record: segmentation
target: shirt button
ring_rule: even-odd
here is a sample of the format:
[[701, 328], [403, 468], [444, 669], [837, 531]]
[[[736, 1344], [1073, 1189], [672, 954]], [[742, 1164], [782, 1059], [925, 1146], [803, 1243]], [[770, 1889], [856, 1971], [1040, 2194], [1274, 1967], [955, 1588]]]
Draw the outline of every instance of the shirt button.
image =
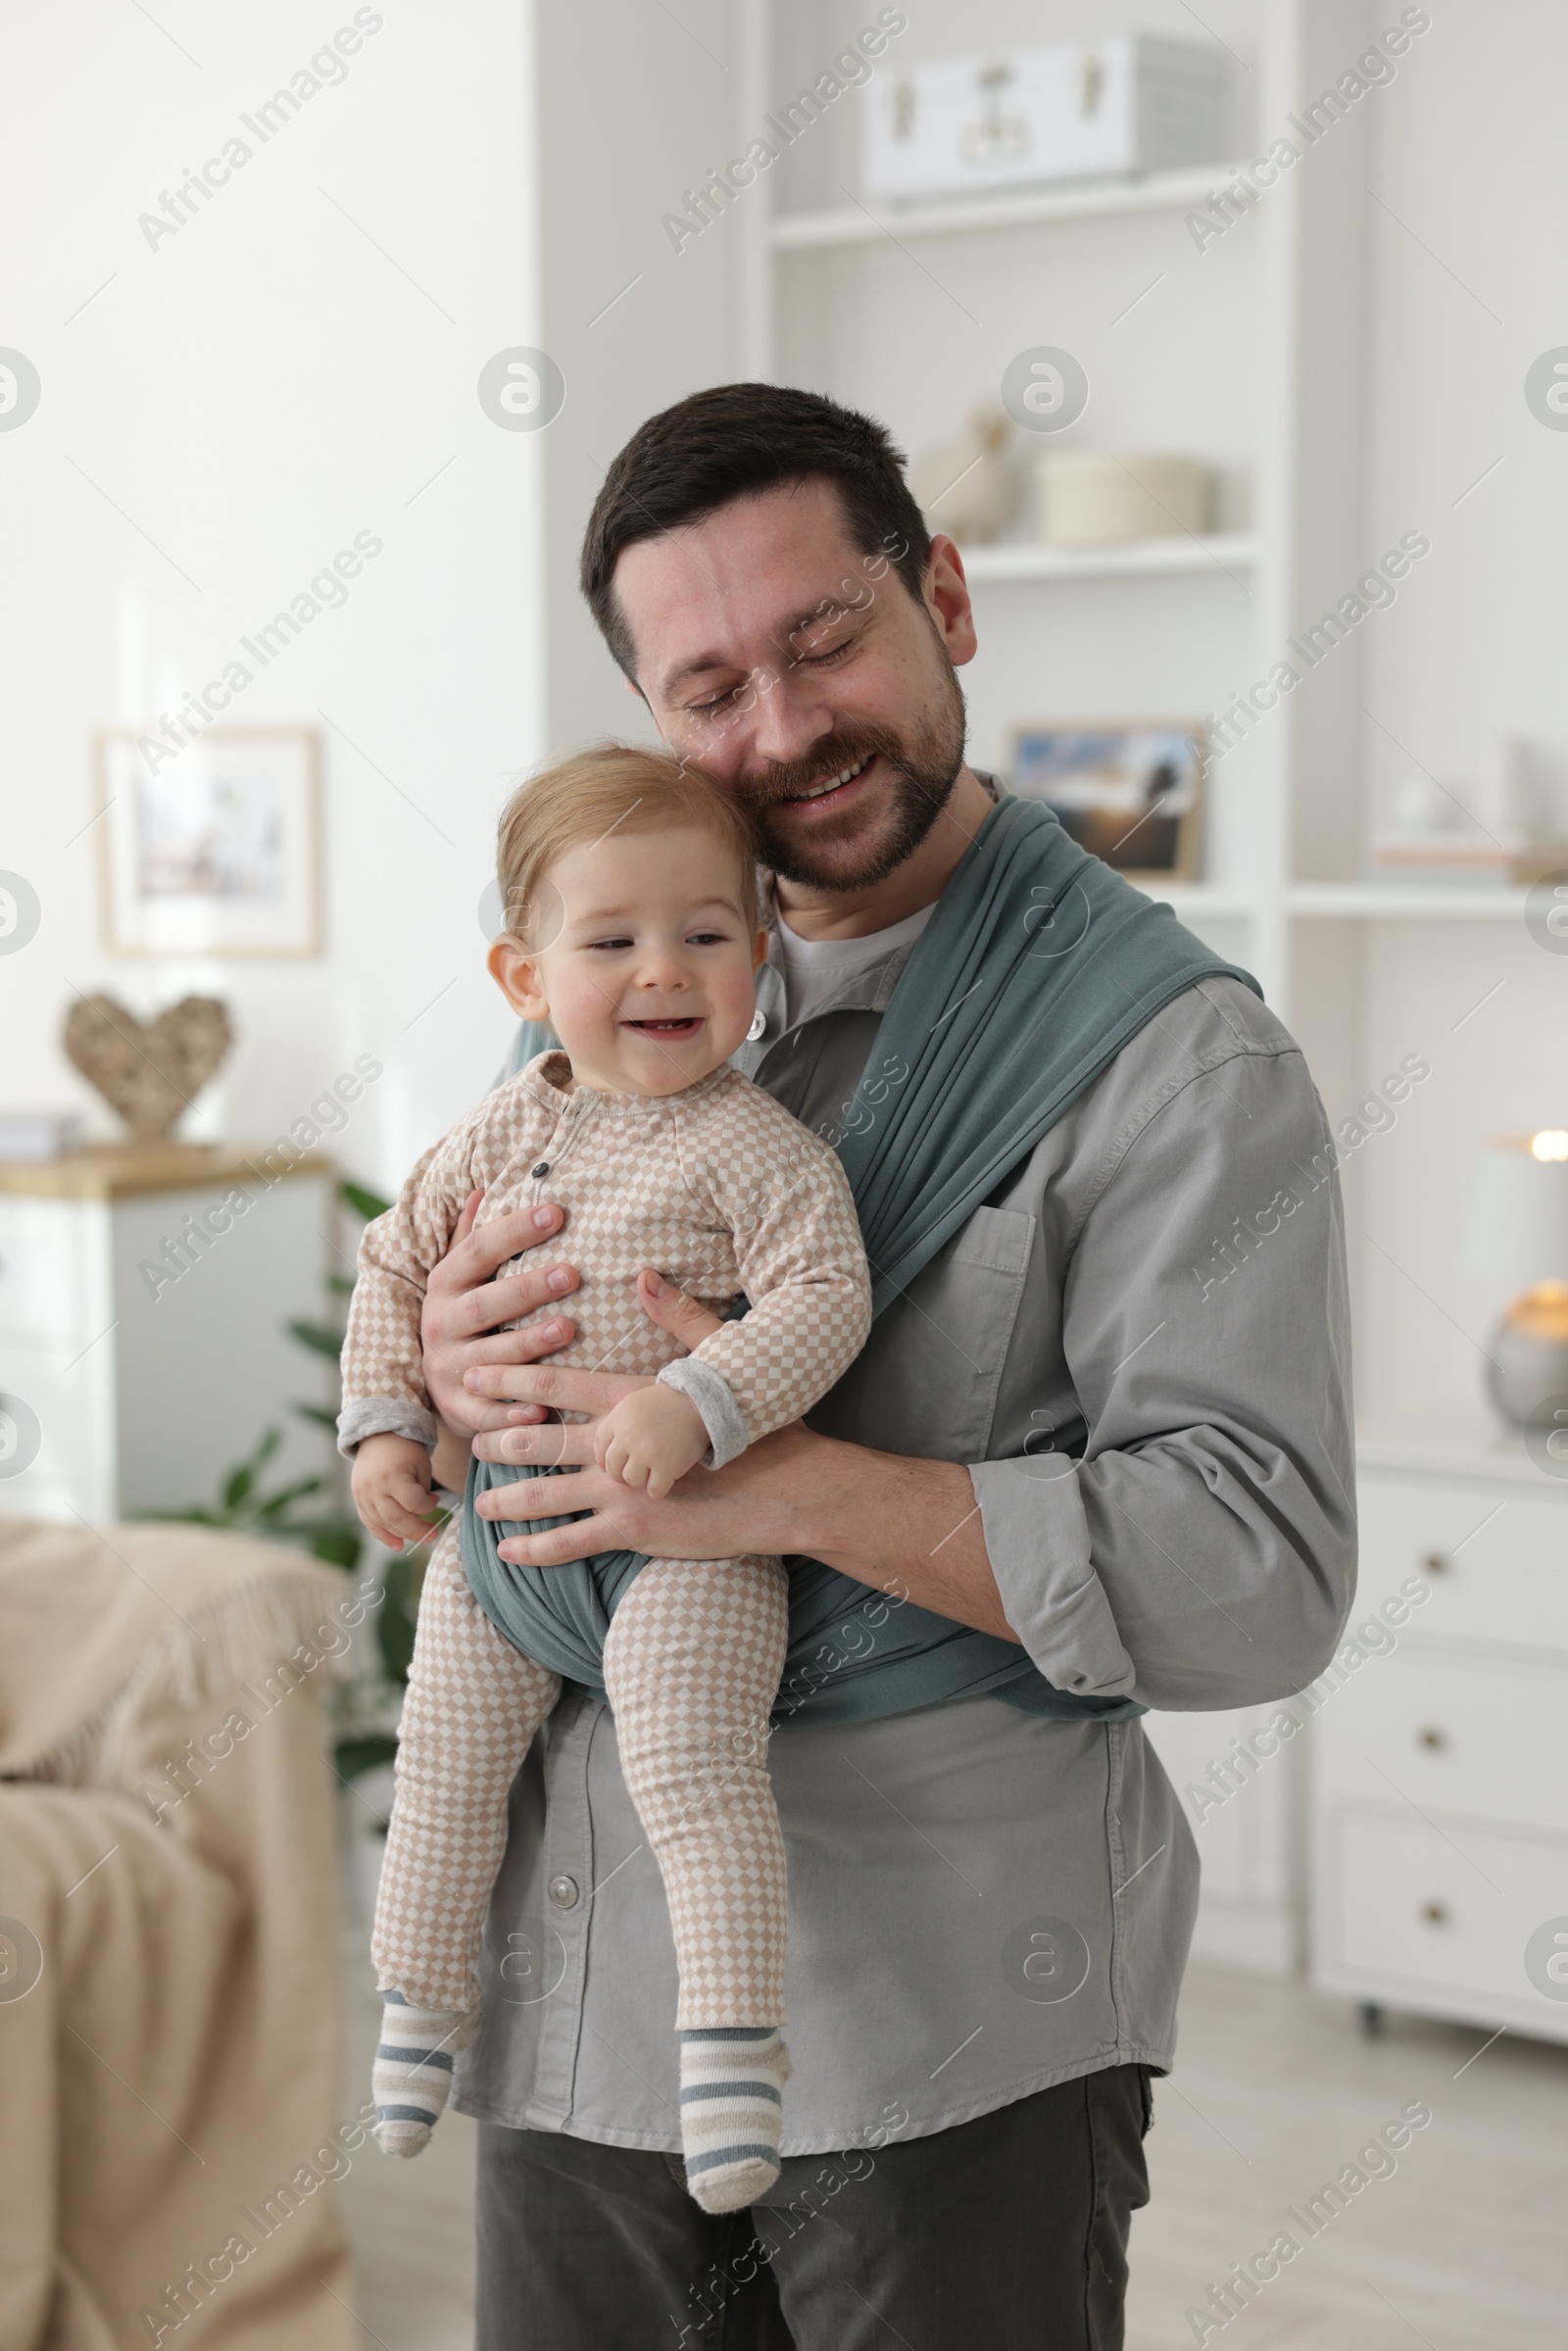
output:
[[550, 1162], [541, 1158], [530, 1170], [531, 1177], [536, 1180], [545, 1178], [550, 1173]]
[[763, 1036], [766, 1026], [766, 1018], [762, 1010], [759, 1009], [756, 1013], [748, 1032], [748, 1042], [757, 1042]]
[[551, 1902], [560, 1909], [568, 1910], [576, 1905], [579, 1899], [579, 1888], [576, 1881], [568, 1875], [563, 1874], [551, 1878], [547, 1889]]

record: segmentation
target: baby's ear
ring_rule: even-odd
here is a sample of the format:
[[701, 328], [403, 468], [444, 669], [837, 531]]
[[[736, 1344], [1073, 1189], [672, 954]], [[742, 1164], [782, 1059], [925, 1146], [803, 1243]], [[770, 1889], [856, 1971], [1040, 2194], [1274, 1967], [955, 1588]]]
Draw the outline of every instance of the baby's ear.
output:
[[487, 967], [514, 1010], [526, 1020], [541, 1024], [548, 1019], [549, 1009], [543, 987], [539, 959], [510, 933], [495, 941], [487, 955]]
[[754, 971], [760, 969], [767, 957], [769, 934], [766, 927], [762, 927], [758, 930], [754, 943], [754, 954], [753, 957]]

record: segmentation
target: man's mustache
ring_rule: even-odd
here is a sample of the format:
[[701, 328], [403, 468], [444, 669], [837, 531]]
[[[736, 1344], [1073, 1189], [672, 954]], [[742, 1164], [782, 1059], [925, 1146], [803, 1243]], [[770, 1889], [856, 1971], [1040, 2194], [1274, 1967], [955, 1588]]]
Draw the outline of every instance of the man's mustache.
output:
[[855, 733], [834, 735], [815, 747], [809, 757], [796, 761], [771, 763], [761, 774], [746, 780], [740, 787], [743, 798], [755, 808], [764, 808], [776, 802], [798, 797], [850, 767], [880, 755], [898, 768], [906, 767], [906, 746], [892, 729], [868, 729]]

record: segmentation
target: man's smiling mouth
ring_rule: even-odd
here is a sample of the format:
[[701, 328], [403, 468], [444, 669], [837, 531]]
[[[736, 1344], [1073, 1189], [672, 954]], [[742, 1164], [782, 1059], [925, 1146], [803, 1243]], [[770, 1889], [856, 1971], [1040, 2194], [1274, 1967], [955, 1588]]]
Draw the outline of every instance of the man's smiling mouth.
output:
[[786, 797], [780, 805], [807, 805], [831, 795], [855, 780], [869, 763], [875, 754], [867, 754], [839, 773], [800, 794]]

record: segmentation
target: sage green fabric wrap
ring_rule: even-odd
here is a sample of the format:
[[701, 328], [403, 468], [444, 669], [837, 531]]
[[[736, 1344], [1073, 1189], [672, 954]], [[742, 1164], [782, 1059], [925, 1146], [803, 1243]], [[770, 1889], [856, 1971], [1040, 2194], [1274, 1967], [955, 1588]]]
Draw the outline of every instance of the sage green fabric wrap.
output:
[[[1008, 796], [994, 809], [952, 878], [900, 978], [877, 1036], [875, 1087], [857, 1089], [839, 1150], [858, 1209], [878, 1312], [897, 1298], [1142, 1027], [1172, 1000], [1205, 976], [1256, 981], [1215, 955], [1159, 906], [1077, 846], [1043, 806]], [[1145, 1711], [1132, 1699], [1080, 1696], [1054, 1689], [1018, 1646], [877, 1593], [811, 1559], [791, 1559], [789, 1655], [773, 1721], [850, 1722], [987, 1692], [1045, 1717], [1121, 1719]], [[508, 1565], [496, 1553], [506, 1536], [543, 1531], [549, 1520], [487, 1521], [472, 1508], [478, 1492], [513, 1480], [487, 1463], [471, 1462], [463, 1522], [464, 1566], [478, 1602], [513, 1644], [570, 1682], [603, 1692], [603, 1642], [615, 1607], [645, 1559], [623, 1550], [549, 1570]]]

